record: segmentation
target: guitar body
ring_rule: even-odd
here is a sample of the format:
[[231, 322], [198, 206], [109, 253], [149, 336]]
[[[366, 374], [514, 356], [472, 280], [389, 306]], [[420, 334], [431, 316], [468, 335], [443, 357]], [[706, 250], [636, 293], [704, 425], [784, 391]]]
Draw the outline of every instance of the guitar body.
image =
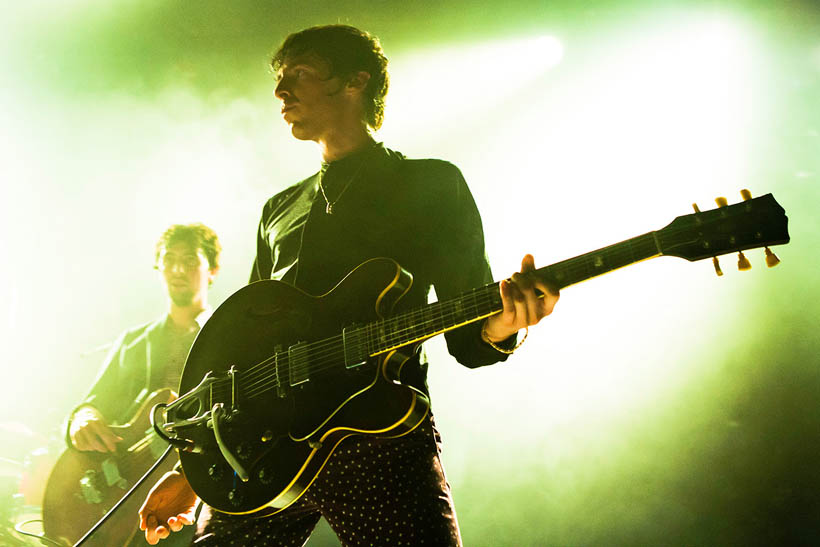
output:
[[[313, 342], [339, 335], [347, 325], [371, 321], [387, 315], [409, 288], [413, 278], [390, 259], [378, 258], [361, 264], [326, 295], [314, 297], [281, 282], [266, 280], [253, 283], [236, 292], [216, 310], [197, 337], [186, 362], [181, 381], [181, 393], [195, 388], [207, 373], [223, 374], [234, 367], [241, 389], [223, 386], [211, 389], [210, 404], [220, 403], [235, 410], [220, 427], [223, 443], [248, 471], [249, 481], [241, 481], [219, 450], [212, 427], [179, 426], [177, 436], [190, 439], [203, 448], [202, 453], [180, 452], [180, 460], [189, 483], [206, 504], [227, 513], [271, 512], [286, 507], [306, 491], [342, 439], [354, 434], [394, 437], [406, 434], [420, 424], [430, 407], [426, 395], [398, 381], [402, 365], [415, 353], [417, 346], [394, 350], [356, 364], [346, 363], [344, 353], [334, 354], [335, 345], [319, 345], [299, 355], [300, 342]], [[280, 368], [272, 378], [273, 354], [290, 354], [289, 366]], [[188, 411], [191, 416], [209, 410], [195, 400]], [[176, 417], [185, 417], [185, 407]]]
[[[119, 443], [117, 452], [111, 453], [65, 450], [58, 459], [47, 481], [42, 507], [44, 532], [47, 537], [67, 545], [73, 545], [91, 529], [134, 485], [162, 454], [168, 445], [152, 432], [149, 416], [153, 405], [170, 402], [175, 396], [170, 389], [156, 391], [141, 405], [134, 418], [125, 425], [111, 427], [124, 440]], [[84, 545], [105, 547], [127, 544], [138, 531], [136, 514], [155, 481], [148, 479], [94, 534]], [[174, 467], [176, 459], [168, 456], [152, 475], [157, 478]]]

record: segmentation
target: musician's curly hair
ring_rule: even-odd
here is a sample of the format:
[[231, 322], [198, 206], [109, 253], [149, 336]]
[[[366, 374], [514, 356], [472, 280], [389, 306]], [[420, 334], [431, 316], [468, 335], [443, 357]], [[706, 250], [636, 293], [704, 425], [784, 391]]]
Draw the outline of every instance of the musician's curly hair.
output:
[[158, 264], [159, 259], [162, 249], [177, 243], [184, 243], [189, 245], [195, 249], [201, 249], [208, 260], [210, 270], [218, 269], [220, 255], [222, 248], [216, 233], [210, 228], [200, 223], [186, 224], [188, 225], [177, 224], [171, 225], [162, 235], [156, 244], [155, 251], [155, 265]]
[[288, 57], [311, 53], [318, 56], [329, 64], [331, 77], [337, 76], [346, 79], [361, 71], [369, 73], [370, 77], [364, 92], [365, 121], [374, 129], [380, 129], [384, 118], [384, 100], [388, 90], [389, 80], [387, 69], [388, 61], [377, 38], [366, 32], [351, 26], [343, 25], [328, 25], [312, 27], [292, 34], [287, 37], [271, 60], [271, 68], [277, 73]]

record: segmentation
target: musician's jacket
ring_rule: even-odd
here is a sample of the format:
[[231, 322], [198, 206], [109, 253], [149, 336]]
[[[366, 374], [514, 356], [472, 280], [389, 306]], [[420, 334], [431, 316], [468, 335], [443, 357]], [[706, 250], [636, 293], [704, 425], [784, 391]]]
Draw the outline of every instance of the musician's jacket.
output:
[[[275, 195], [265, 204], [258, 229], [257, 250], [250, 280], [274, 279], [286, 282], [314, 295], [325, 294], [358, 264], [375, 257], [390, 257], [415, 276], [411, 291], [401, 300], [399, 309], [410, 309], [426, 304], [430, 287], [434, 288], [439, 301], [493, 282], [485, 250], [481, 219], [473, 198], [459, 169], [450, 163], [433, 159], [411, 160], [379, 143], [363, 151], [323, 166], [319, 172]], [[480, 340], [480, 321], [445, 334], [449, 352], [463, 365], [474, 368], [502, 361], [508, 357]], [[413, 365], [403, 367], [404, 379], [426, 391], [424, 356], [420, 356]], [[511, 337], [502, 346], [514, 347], [516, 337]], [[325, 212], [330, 201], [333, 213]], [[320, 179], [327, 198], [323, 195], [319, 186]]]
[[[110, 424], [122, 424], [131, 420], [142, 403], [155, 391], [162, 388], [178, 390], [179, 380], [187, 353], [198, 330], [183, 332], [174, 326], [169, 316], [165, 315], [157, 320], [129, 329], [121, 334], [114, 342], [88, 395], [71, 413], [66, 424], [66, 441], [69, 446], [68, 428], [76, 411], [85, 406], [94, 406]], [[210, 316], [213, 310], [208, 309], [197, 316], [196, 323], [200, 328]]]

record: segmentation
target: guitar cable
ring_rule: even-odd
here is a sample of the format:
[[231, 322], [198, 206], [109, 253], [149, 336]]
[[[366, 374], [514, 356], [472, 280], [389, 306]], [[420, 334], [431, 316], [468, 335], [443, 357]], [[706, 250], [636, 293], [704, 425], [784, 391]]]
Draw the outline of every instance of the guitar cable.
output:
[[[78, 547], [91, 537], [103, 523], [105, 523], [109, 518], [143, 483], [158, 467], [167, 457], [174, 447], [169, 445], [164, 452], [151, 467], [129, 490], [89, 531], [76, 542], [72, 547]], [[58, 545], [64, 545], [58, 543], [54, 542]]]
[[16, 523], [13, 528], [18, 533], [24, 536], [36, 538], [42, 542], [46, 542], [53, 545], [64, 547], [64, 544], [56, 541], [46, 536], [44, 532], [39, 534], [23, 530], [23, 527], [29, 524], [43, 522], [42, 518], [37, 519], [30, 519]]

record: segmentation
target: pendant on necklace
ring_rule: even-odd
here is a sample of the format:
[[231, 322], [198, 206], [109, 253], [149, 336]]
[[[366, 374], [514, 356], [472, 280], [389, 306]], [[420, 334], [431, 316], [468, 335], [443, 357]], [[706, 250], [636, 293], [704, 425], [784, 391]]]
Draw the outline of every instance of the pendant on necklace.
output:
[[326, 206], [326, 214], [331, 215], [329, 214], [333, 214], [333, 204], [328, 202]]

